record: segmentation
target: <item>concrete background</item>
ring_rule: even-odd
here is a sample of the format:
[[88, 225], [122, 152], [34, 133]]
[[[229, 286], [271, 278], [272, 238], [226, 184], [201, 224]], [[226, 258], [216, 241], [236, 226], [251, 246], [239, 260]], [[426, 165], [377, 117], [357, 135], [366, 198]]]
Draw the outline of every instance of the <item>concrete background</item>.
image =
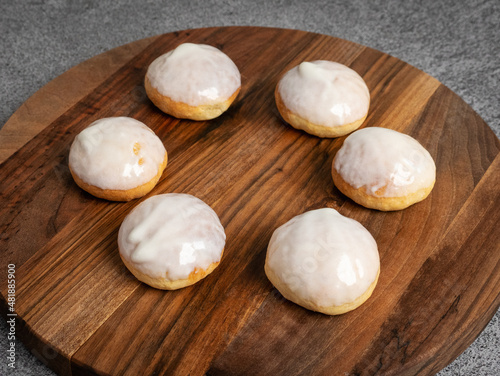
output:
[[[49, 81], [75, 65], [95, 55], [121, 45], [150, 36], [184, 29], [213, 26], [245, 25], [290, 28], [326, 34], [366, 45], [397, 57], [435, 77], [459, 95], [500, 135], [500, 0], [469, 0], [465, 2], [453, 0], [410, 1], [406, 0], [336, 0], [332, 1], [256, 0], [252, 1], [236, 0], [143, 1], [121, 0], [40, 0], [22, 1], [2, 0], [0, 4], [0, 79], [2, 86], [0, 93], [0, 125], [4, 124], [22, 103]], [[500, 310], [475, 342], [451, 364], [440, 372], [438, 376], [496, 376], [500, 374]], [[17, 342], [16, 370], [8, 370], [6, 361], [7, 328], [5, 320], [0, 320], [0, 375], [46, 376], [54, 374]]]

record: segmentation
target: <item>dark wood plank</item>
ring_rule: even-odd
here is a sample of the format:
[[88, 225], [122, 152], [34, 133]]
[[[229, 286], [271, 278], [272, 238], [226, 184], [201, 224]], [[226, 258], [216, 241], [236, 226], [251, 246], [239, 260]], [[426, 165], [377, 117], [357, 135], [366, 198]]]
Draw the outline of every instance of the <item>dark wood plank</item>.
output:
[[[491, 294], [500, 291], [500, 278], [495, 272], [500, 266], [500, 233], [497, 228], [500, 223], [500, 192], [498, 188], [500, 181], [498, 170], [500, 163], [498, 156], [451, 224], [444, 237], [438, 244], [407, 287], [396, 307], [387, 319], [370, 347], [358, 361], [352, 374], [396, 374], [395, 370], [402, 364], [405, 370], [398, 375], [431, 374], [436, 373], [464, 350], [476, 338], [472, 333], [476, 330], [484, 328], [500, 303], [500, 297], [492, 298]], [[437, 362], [422, 362], [420, 359], [429, 351], [436, 352]], [[433, 295], [428, 292], [438, 290]]]
[[[117, 53], [116, 70], [100, 72], [103, 79], [84, 94], [76, 94], [40, 125], [30, 140], [2, 164], [0, 198], [1, 264], [17, 263], [17, 311], [22, 325], [21, 336], [46, 364], [64, 375], [110, 374], [117, 375], [157, 374], [331, 374], [332, 369], [351, 374], [369, 374], [370, 370], [391, 374], [431, 374], [447, 364], [477, 336], [499, 305], [498, 234], [494, 236], [494, 224], [498, 224], [498, 155], [500, 143], [488, 126], [456, 95], [424, 72], [381, 52], [340, 39], [302, 31], [251, 27], [227, 27], [188, 30], [156, 37], [127, 48], [135, 54]], [[228, 241], [221, 265], [206, 279], [191, 287], [172, 292], [159, 291], [138, 283], [122, 264], [116, 250], [116, 233], [123, 218], [139, 201], [115, 204], [91, 197], [73, 183], [66, 163], [69, 146], [75, 135], [95, 118], [120, 115], [131, 116], [148, 124], [164, 142], [169, 154], [169, 166], [151, 195], [166, 192], [184, 192], [198, 196], [214, 208], [225, 227]], [[272, 93], [281, 74], [302, 60], [332, 59], [349, 65], [364, 77], [371, 92], [371, 108], [365, 126], [386, 126], [415, 136], [436, 159], [438, 175], [435, 188], [427, 200], [400, 212], [382, 213], [360, 207], [336, 191], [330, 177], [330, 164], [343, 139], [321, 140], [291, 128], [279, 118]], [[381, 276], [372, 298], [357, 310], [337, 318], [306, 311], [282, 298], [265, 277], [263, 266], [267, 244], [274, 228], [303, 211], [328, 206], [363, 223], [376, 238], [381, 256]], [[204, 123], [174, 119], [158, 111], [146, 97], [142, 82], [148, 64], [157, 56], [183, 42], [209, 43], [223, 50], [234, 60], [242, 73], [243, 89], [231, 108], [219, 118]], [[69, 76], [83, 80], [89, 71], [76, 67]], [[29, 107], [46, 106], [35, 97]], [[4, 311], [6, 286], [0, 286]], [[25, 107], [13, 119], [24, 117]], [[67, 82], [63, 75], [54, 85]]]

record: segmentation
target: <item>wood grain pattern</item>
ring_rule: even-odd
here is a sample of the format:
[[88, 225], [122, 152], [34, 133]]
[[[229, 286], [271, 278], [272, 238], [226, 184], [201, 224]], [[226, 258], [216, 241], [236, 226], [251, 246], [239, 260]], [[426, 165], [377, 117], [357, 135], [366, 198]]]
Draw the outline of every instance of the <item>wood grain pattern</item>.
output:
[[0, 164], [54, 120], [61, 115], [101, 83], [146, 46], [153, 41], [155, 37], [151, 37], [111, 50], [87, 60], [48, 83], [25, 102], [13, 115], [1, 130], [2, 139], [0, 143]]
[[[481, 118], [454, 93], [418, 69], [378, 51], [337, 38], [294, 30], [247, 27], [228, 27], [191, 30], [162, 35], [113, 50], [114, 68], [110, 70], [105, 53], [92, 68], [101, 79], [75, 93], [67, 92], [68, 80], [84, 81], [90, 70], [76, 67], [53, 82], [49, 90], [68, 94], [66, 102], [47, 109], [43, 89], [5, 125], [12, 132], [23, 127], [29, 108], [47, 114], [19, 150], [1, 164], [1, 265], [16, 263], [17, 289], [16, 309], [21, 323], [19, 334], [41, 360], [62, 375], [246, 375], [296, 375], [300, 374], [331, 375], [394, 375], [433, 374], [454, 359], [481, 332], [500, 304], [500, 236], [496, 228], [500, 222], [499, 159], [500, 142]], [[218, 213], [227, 235], [226, 251], [219, 267], [203, 281], [185, 289], [167, 292], [156, 290], [138, 282], [124, 267], [117, 253], [116, 234], [123, 218], [141, 199], [126, 203], [113, 203], [97, 199], [80, 190], [72, 180], [67, 167], [67, 152], [75, 135], [97, 118], [124, 115], [144, 121], [161, 137], [169, 153], [169, 164], [157, 187], [147, 196], [167, 192], [191, 193], [208, 203]], [[343, 139], [320, 139], [291, 128], [280, 119], [272, 93], [281, 74], [302, 60], [329, 59], [348, 65], [362, 75], [371, 91], [371, 108], [364, 126], [385, 126], [412, 135], [427, 148], [437, 163], [437, 182], [429, 198], [403, 211], [384, 213], [359, 207], [336, 190], [330, 178], [331, 162]], [[361, 222], [376, 238], [381, 256], [381, 276], [371, 299], [353, 312], [336, 317], [310, 312], [283, 299], [266, 278], [263, 269], [267, 244], [275, 228], [301, 212], [327, 206]], [[202, 122], [174, 119], [158, 111], [146, 97], [142, 82], [147, 67], [154, 58], [183, 42], [208, 43], [221, 49], [232, 58], [242, 73], [242, 91], [230, 109], [218, 119]], [[2, 282], [2, 310], [6, 312], [6, 284]]]

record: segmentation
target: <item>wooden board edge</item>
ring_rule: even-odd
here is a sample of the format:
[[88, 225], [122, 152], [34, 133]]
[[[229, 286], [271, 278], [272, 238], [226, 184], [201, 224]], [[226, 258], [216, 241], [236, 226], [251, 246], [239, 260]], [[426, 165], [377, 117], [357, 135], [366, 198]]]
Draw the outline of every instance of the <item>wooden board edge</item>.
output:
[[[132, 58], [143, 51], [151, 43], [159, 37], [157, 35], [123, 45], [102, 53], [82, 62], [50, 81], [24, 102], [12, 115], [0, 130], [0, 135], [3, 139], [0, 145], [0, 164], [7, 159], [72, 106], [105, 81], [109, 76], [117, 71], [122, 67]], [[94, 74], [96, 64], [105, 68], [97, 75]], [[64, 91], [60, 90], [61, 86]]]

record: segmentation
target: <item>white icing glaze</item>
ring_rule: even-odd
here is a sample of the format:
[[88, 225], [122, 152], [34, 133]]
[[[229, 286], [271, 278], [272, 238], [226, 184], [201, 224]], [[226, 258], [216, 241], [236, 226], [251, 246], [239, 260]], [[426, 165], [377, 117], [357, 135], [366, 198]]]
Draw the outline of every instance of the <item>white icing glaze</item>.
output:
[[278, 90], [284, 104], [290, 111], [314, 124], [332, 127], [348, 124], [363, 118], [368, 112], [370, 100], [370, 94], [365, 82], [358, 73], [344, 65], [331, 61], [320, 60], [311, 62], [304, 62], [288, 71], [279, 82]]
[[306, 212], [293, 218], [282, 226], [276, 229], [272, 236], [268, 246], [267, 267], [271, 268], [280, 280], [286, 284], [295, 295], [301, 299], [323, 307], [337, 306], [351, 302], [363, 294], [376, 279], [380, 264], [377, 245], [373, 237], [359, 222], [342, 215], [330, 207]]
[[225, 236], [224, 229], [217, 215], [210, 206], [194, 196], [186, 194], [169, 193], [153, 196], [144, 201], [132, 210], [123, 221], [118, 233], [118, 244], [121, 255], [143, 273], [154, 278], [166, 278], [172, 281], [187, 278], [196, 268], [207, 269], [212, 263], [220, 261], [222, 251], [225, 245]]
[[209, 45], [188, 43], [183, 43], [173, 50], [155, 59], [148, 68], [147, 76], [152, 86], [161, 94], [168, 97], [177, 102], [182, 102], [192, 106], [215, 103], [225, 101], [234, 94], [241, 84], [240, 72], [234, 63], [228, 56], [218, 49]]
[[112, 117], [98, 120], [94, 122], [76, 136], [72, 144], [69, 155], [69, 164], [73, 172], [87, 183], [105, 189], [126, 190], [147, 183], [157, 175], [159, 166], [163, 163], [166, 151], [163, 144], [153, 131], [140, 121], [126, 117]]
[[[400, 197], [429, 186], [436, 180], [436, 169], [434, 161], [428, 151], [416, 140], [410, 136], [390, 129], [378, 127], [370, 127], [356, 131], [347, 137], [335, 158], [334, 168], [346, 182], [355, 188], [365, 187], [367, 193], [382, 197]], [[376, 191], [385, 186], [382, 194]]]

